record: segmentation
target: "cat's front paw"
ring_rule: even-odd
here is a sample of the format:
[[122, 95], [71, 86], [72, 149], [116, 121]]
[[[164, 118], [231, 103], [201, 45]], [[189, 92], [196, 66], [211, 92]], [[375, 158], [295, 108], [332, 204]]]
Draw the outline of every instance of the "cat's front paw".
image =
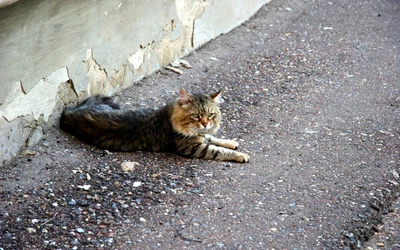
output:
[[237, 153], [235, 159], [236, 162], [241, 163], [248, 163], [250, 159], [250, 156], [244, 153], [238, 152]]
[[239, 143], [237, 141], [231, 140], [227, 140], [226, 144], [225, 142], [225, 147], [231, 149], [235, 150], [238, 149]]

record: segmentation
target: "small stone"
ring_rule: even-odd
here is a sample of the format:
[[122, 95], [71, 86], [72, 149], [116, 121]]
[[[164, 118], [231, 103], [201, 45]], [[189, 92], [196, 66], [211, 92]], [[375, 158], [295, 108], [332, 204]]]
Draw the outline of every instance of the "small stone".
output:
[[122, 172], [123, 171], [125, 172], [130, 171], [134, 171], [134, 170], [136, 166], [140, 166], [141, 165], [137, 162], [130, 162], [126, 161], [128, 162], [123, 162], [121, 165]]
[[108, 244], [112, 244], [114, 240], [112, 239], [114, 238], [106, 238], [105, 240]]
[[84, 233], [85, 232], [84, 229], [80, 228], [78, 228], [75, 230], [79, 233]]
[[68, 206], [69, 205], [73, 206], [77, 204], [75, 200], [73, 199], [72, 199], [68, 202]]
[[27, 228], [26, 231], [27, 229], [28, 233], [35, 233], [36, 231], [36, 229], [32, 228]]
[[216, 241], [216, 245], [220, 248], [223, 248], [225, 245], [223, 243], [217, 242]]
[[79, 189], [88, 190], [89, 190], [91, 186], [92, 185], [79, 185], [77, 186]]
[[25, 156], [32, 156], [36, 154], [36, 152], [31, 150], [26, 150], [22, 152], [22, 155]]
[[393, 175], [396, 179], [399, 179], [399, 173], [395, 170], [394, 169], [392, 173]]
[[78, 239], [74, 239], [69, 243], [72, 245], [78, 245], [79, 243]]
[[378, 244], [377, 242], [377, 246], [380, 247], [384, 247], [385, 246], [384, 243], [379, 242]]
[[37, 219], [32, 219], [31, 222], [33, 224], [35, 224], [39, 222], [39, 220]]
[[179, 60], [175, 60], [171, 62], [170, 65], [171, 66], [177, 68], [179, 68], [181, 63], [180, 62]]
[[146, 222], [146, 219], [142, 217], [139, 219], [141, 222]]
[[133, 186], [134, 188], [139, 187], [144, 184], [140, 181], [137, 181], [133, 183]]
[[81, 199], [80, 201], [79, 199], [77, 203], [79, 206], [86, 207], [90, 205], [90, 202], [89, 201], [85, 199]]
[[180, 64], [186, 68], [192, 68], [192, 67], [186, 60], [180, 59], [179, 60]]
[[174, 72], [179, 74], [183, 74], [183, 71], [177, 68], [169, 66], [166, 66], [168, 67], [164, 67], [167, 69]]
[[200, 194], [200, 190], [196, 189], [190, 189], [189, 192], [195, 194]]

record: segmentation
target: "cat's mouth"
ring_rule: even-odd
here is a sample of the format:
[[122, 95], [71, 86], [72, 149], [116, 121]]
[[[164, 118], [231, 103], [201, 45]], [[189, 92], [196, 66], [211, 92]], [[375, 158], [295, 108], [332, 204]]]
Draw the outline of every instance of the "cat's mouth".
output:
[[214, 127], [210, 126], [209, 126], [205, 128], [199, 128], [198, 127], [197, 132], [199, 135], [212, 134], [215, 129]]

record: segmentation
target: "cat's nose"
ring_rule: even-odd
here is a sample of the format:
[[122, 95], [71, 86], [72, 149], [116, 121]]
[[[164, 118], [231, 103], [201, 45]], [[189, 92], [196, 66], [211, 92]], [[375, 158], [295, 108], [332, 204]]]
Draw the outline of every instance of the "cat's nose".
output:
[[208, 123], [203, 123], [202, 126], [203, 124], [204, 128], [207, 128]]

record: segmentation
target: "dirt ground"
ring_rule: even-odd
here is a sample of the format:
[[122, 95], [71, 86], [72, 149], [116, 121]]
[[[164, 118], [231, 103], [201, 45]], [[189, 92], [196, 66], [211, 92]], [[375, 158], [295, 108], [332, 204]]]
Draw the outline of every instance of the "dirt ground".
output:
[[[176, 96], [180, 86], [192, 92], [210, 92], [223, 89], [224, 102], [221, 106], [224, 120], [218, 137], [235, 138], [240, 142], [240, 150], [251, 155], [251, 161], [247, 164], [188, 159], [165, 153], [139, 152], [124, 153], [104, 151], [78, 141], [55, 126], [50, 130], [39, 144], [26, 150], [11, 164], [0, 170], [0, 249], [377, 249], [400, 249], [400, 233], [399, 198], [400, 68], [400, 2], [393, 0], [371, 1], [324, 1], [276, 0], [265, 6], [250, 20], [231, 32], [212, 41], [185, 58], [194, 67], [184, 70], [182, 75], [163, 70], [139, 82], [114, 97], [125, 106], [131, 108], [158, 107]], [[135, 162], [133, 171], [122, 171], [121, 163]]]

